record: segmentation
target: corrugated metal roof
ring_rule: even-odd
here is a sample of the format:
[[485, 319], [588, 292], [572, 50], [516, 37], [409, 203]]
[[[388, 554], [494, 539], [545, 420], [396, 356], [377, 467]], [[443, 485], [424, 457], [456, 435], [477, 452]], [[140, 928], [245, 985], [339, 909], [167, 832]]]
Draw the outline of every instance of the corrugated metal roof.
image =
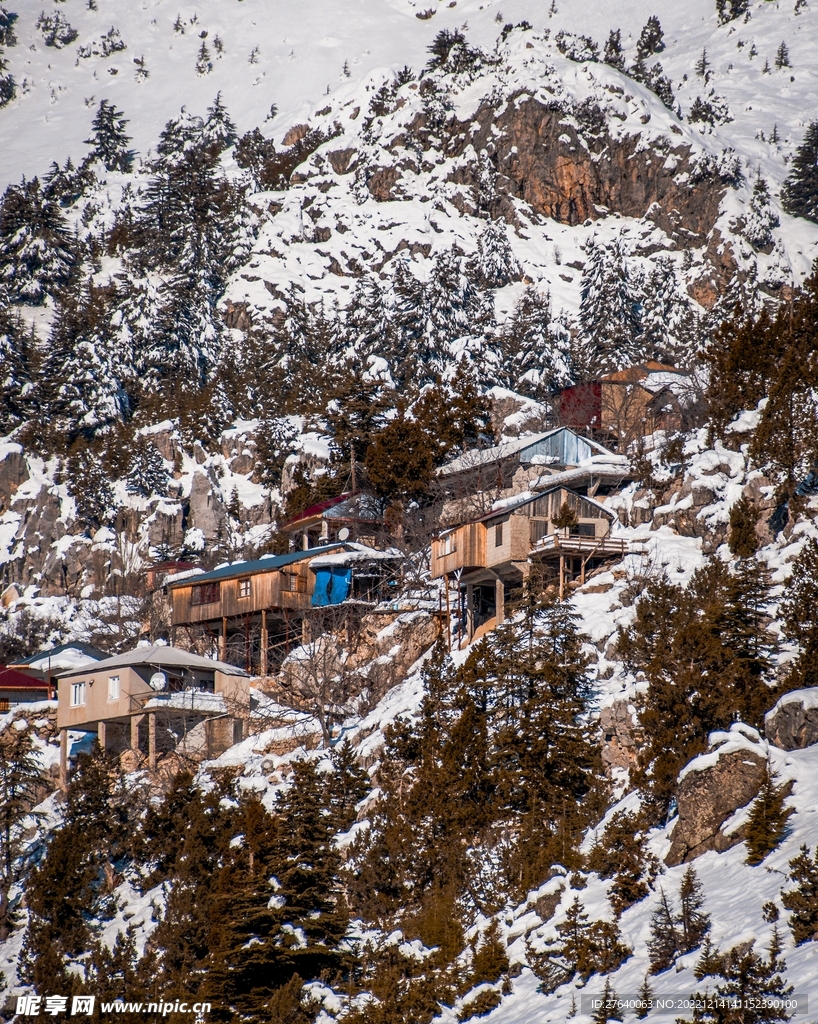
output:
[[145, 645], [120, 655], [116, 656], [59, 674], [60, 679], [71, 676], [93, 674], [117, 668], [138, 666], [198, 669], [208, 671], [219, 671], [225, 674], [247, 677], [248, 673], [238, 667], [176, 648], [164, 645]]
[[[609, 451], [597, 442], [585, 437], [566, 427], [558, 427], [548, 431], [519, 438], [485, 449], [472, 449], [438, 469], [437, 474], [444, 477], [490, 465], [537, 446], [550, 438], [554, 438], [563, 433], [574, 442], [569, 448], [585, 446], [590, 450], [604, 455]], [[579, 461], [579, 453], [575, 461]]]
[[343, 542], [336, 542], [328, 545], [288, 553], [284, 555], [268, 556], [254, 560], [233, 563], [205, 573], [197, 574], [191, 577], [170, 582], [166, 585], [171, 589], [178, 586], [212, 582], [263, 572], [275, 571], [287, 566], [343, 546]]

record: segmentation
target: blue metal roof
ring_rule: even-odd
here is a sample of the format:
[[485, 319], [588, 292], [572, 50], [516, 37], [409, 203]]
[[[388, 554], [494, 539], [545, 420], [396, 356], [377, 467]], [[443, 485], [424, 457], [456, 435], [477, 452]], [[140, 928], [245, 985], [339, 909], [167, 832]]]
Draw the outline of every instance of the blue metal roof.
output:
[[169, 588], [195, 585], [265, 572], [275, 571], [305, 559], [310, 559], [320, 554], [344, 547], [343, 541], [277, 556], [265, 557], [259, 559], [234, 563], [203, 574], [197, 574], [168, 584]]

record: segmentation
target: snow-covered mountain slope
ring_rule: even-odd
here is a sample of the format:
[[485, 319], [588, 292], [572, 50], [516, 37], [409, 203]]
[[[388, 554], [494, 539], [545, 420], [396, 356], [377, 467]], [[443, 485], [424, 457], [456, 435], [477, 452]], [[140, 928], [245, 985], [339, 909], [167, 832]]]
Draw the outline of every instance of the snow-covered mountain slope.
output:
[[[0, 113], [0, 183], [45, 171], [52, 159], [83, 156], [92, 107], [105, 97], [127, 112], [136, 148], [144, 155], [154, 145], [162, 125], [183, 106], [200, 113], [219, 90], [242, 131], [264, 123], [274, 103], [280, 113], [264, 127], [275, 138], [325, 104], [341, 105], [360, 81], [406, 64], [418, 69], [427, 61], [426, 49], [437, 31], [466, 27], [469, 41], [491, 49], [503, 24], [528, 20], [537, 32], [563, 30], [591, 36], [601, 47], [610, 29], [621, 28], [624, 47], [632, 48], [649, 15], [659, 15], [667, 47], [660, 58], [683, 105], [695, 97], [694, 63], [704, 48], [712, 68], [711, 86], [726, 99], [735, 121], [718, 129], [721, 138], [778, 178], [783, 170], [783, 156], [800, 137], [816, 96], [815, 40], [818, 36], [818, 12], [808, 4], [795, 16], [792, 2], [751, 4], [751, 19], [718, 26], [715, 4], [708, 0], [679, 4], [640, 2], [624, 6], [608, 1], [560, 0], [553, 15], [546, 5], [524, 0], [459, 0], [454, 4], [433, 0], [352, 0], [271, 5], [263, 0], [206, 0], [192, 5], [155, 0], [126, 5], [100, 0], [90, 9], [86, 0], [51, 5], [26, 0], [6, 7], [19, 15], [14, 25], [17, 44], [5, 52], [21, 95]], [[36, 27], [41, 12], [62, 14], [78, 36], [60, 48], [44, 46], [43, 32]], [[792, 68], [761, 76], [765, 60], [772, 66], [780, 41], [787, 41]], [[126, 48], [103, 56], [100, 41], [114, 26]], [[756, 136], [763, 130], [768, 137], [777, 123], [783, 155], [772, 154]], [[212, 72], [198, 75], [195, 64], [203, 41], [211, 52]], [[135, 81], [135, 58], [144, 60], [149, 76]], [[213, 41], [218, 37], [224, 47], [220, 54]], [[184, 31], [173, 30], [178, 18]]]

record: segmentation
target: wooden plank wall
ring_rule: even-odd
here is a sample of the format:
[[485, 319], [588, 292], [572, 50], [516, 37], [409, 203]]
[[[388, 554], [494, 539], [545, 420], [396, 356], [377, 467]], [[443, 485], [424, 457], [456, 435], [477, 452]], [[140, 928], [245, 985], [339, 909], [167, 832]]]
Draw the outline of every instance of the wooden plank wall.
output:
[[[237, 577], [220, 581], [220, 601], [199, 605], [193, 605], [193, 590], [196, 585], [195, 580], [188, 586], [177, 587], [172, 589], [173, 625], [203, 622], [255, 613], [280, 608], [295, 610], [307, 610], [310, 606], [315, 577], [305, 560], [281, 572], [277, 570], [256, 573], [246, 577]], [[241, 579], [250, 579], [250, 595], [246, 597], [241, 596]], [[288, 575], [295, 577], [294, 590], [286, 589], [285, 579]]]

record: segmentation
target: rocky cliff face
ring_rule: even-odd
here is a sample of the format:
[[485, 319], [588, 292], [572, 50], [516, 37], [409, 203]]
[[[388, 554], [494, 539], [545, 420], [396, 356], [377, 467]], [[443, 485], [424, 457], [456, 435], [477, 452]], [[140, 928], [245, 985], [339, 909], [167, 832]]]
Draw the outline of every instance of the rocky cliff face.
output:
[[739, 809], [747, 806], [759, 792], [764, 776], [766, 760], [762, 746], [744, 733], [758, 735], [746, 726], [738, 726], [728, 734], [716, 734], [715, 741], [722, 748], [693, 760], [684, 773], [677, 788], [678, 818], [672, 833], [672, 844], [664, 860], [669, 867], [690, 861], [710, 850], [722, 852], [738, 844], [744, 837], [741, 827], [729, 828], [729, 820]]

